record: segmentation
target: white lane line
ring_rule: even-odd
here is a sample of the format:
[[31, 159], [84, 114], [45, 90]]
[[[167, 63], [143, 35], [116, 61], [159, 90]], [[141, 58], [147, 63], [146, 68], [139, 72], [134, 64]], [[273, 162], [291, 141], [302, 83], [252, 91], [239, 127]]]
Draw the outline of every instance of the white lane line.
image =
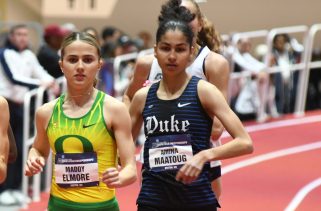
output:
[[[261, 124], [254, 125], [245, 127], [247, 132], [254, 132], [263, 130], [267, 130], [275, 128], [286, 127], [290, 126], [299, 125], [317, 122], [321, 122], [321, 115], [316, 115], [318, 116], [311, 116], [300, 118], [291, 119], [287, 120], [283, 120], [274, 122], [272, 122]], [[223, 134], [222, 133], [222, 138], [225, 138], [230, 136], [225, 130]]]
[[306, 196], [306, 195], [314, 189], [321, 185], [321, 177], [313, 181], [305, 186], [300, 190], [289, 204], [285, 209], [284, 211], [295, 211], [296, 209]]
[[298, 146], [280, 150], [272, 152], [257, 156], [244, 160], [228, 165], [222, 168], [222, 175], [226, 174], [239, 169], [242, 168], [253, 165], [258, 163], [276, 158], [293, 154], [307, 151], [316, 149], [321, 148], [321, 141], [319, 141], [312, 143]]

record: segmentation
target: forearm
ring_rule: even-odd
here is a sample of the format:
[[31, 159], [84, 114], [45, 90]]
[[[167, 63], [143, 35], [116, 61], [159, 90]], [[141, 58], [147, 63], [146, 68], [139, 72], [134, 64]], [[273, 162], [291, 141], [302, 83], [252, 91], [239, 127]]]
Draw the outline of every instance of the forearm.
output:
[[121, 187], [129, 185], [136, 181], [137, 177], [136, 163], [132, 163], [131, 164], [125, 165], [119, 173], [119, 177], [121, 182]]
[[253, 151], [253, 147], [251, 143], [246, 140], [245, 140], [237, 138], [221, 146], [202, 151], [203, 156], [205, 157], [206, 161], [221, 160], [235, 157], [243, 155], [252, 153]]

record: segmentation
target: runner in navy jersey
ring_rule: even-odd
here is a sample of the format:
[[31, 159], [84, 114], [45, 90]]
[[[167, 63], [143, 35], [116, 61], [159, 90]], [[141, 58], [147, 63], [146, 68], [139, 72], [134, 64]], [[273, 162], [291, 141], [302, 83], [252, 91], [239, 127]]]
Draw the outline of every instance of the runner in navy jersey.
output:
[[[227, 99], [227, 93], [229, 76], [230, 74], [228, 61], [223, 56], [219, 54], [220, 44], [220, 39], [214, 28], [206, 28], [211, 25], [206, 24], [208, 21], [200, 9], [197, 3], [193, 0], [168, 0], [162, 7], [159, 17], [159, 21], [166, 19], [179, 19], [188, 22], [194, 34], [194, 43], [193, 41], [194, 52], [192, 57], [186, 70], [189, 74], [197, 76], [208, 81], [216, 86], [223, 94]], [[129, 107], [131, 101], [136, 91], [141, 88], [146, 81], [153, 82], [160, 80], [162, 76], [161, 69], [154, 55], [148, 55], [138, 58], [134, 70], [134, 74], [124, 95], [123, 100]], [[219, 160], [211, 162], [211, 170], [209, 176], [215, 195], [219, 198], [221, 194], [221, 162]], [[222, 125], [217, 118], [215, 119], [210, 140], [214, 147], [220, 145], [220, 137], [223, 131]]]
[[[146, 139], [144, 150], [144, 162], [142, 170], [142, 186], [137, 201], [138, 211], [165, 211], [177, 210], [192, 211], [196, 210], [213, 211], [219, 205], [213, 192], [208, 178], [209, 170], [209, 161], [225, 159], [251, 153], [253, 150], [252, 141], [239, 119], [230, 108], [221, 92], [213, 85], [195, 76], [191, 76], [185, 71], [193, 56], [194, 49], [192, 45], [193, 41], [193, 32], [186, 22], [172, 19], [161, 22], [157, 31], [154, 53], [162, 70], [162, 79], [148, 87], [142, 88], [136, 93], [130, 106], [130, 112], [132, 119], [134, 141], [138, 135], [143, 122]], [[233, 138], [230, 142], [211, 149], [209, 141], [214, 116], [218, 118], [226, 129]]]

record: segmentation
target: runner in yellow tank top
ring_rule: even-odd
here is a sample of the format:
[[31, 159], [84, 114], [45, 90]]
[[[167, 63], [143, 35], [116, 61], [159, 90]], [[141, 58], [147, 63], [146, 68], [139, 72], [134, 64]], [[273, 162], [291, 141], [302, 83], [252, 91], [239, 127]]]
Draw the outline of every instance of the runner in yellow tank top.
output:
[[[37, 133], [33, 146], [29, 152], [25, 174], [31, 176], [42, 171], [45, 161], [48, 156], [50, 147], [53, 153], [53, 165], [51, 193], [48, 210], [57, 210], [61, 211], [68, 210], [100, 210], [115, 211], [119, 210], [118, 203], [115, 197], [115, 188], [125, 186], [135, 181], [136, 177], [136, 168], [134, 156], [134, 146], [131, 134], [130, 118], [125, 105], [114, 98], [103, 93], [94, 88], [95, 77], [102, 64], [100, 57], [99, 45], [94, 37], [84, 32], [75, 32], [66, 37], [62, 45], [60, 66], [67, 80], [67, 92], [57, 99], [42, 106], [36, 111], [36, 123]], [[119, 171], [117, 167], [117, 149], [123, 166]]]

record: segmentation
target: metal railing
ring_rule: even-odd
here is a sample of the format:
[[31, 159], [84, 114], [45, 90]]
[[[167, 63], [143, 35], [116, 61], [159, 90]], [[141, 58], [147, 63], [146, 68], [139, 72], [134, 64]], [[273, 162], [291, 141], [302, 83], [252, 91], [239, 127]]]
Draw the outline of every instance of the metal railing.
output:
[[114, 87], [115, 97], [121, 97], [122, 93], [127, 86], [129, 82], [128, 80], [121, 78], [121, 64], [124, 62], [134, 60], [138, 57], [138, 52], [133, 52], [135, 53], [126, 54], [115, 57], [114, 62], [113, 68], [114, 70]]
[[[46, 92], [47, 100], [48, 101], [54, 100], [55, 96], [51, 91], [42, 87], [40, 87], [30, 91], [25, 94], [24, 98], [23, 131], [23, 144], [22, 161], [24, 165], [27, 161], [29, 149], [33, 144], [36, 132], [36, 127], [32, 127], [32, 121], [35, 117], [35, 112], [44, 102], [44, 97]], [[23, 176], [22, 181], [22, 192], [25, 196], [29, 196], [28, 190], [30, 184], [32, 185], [31, 198], [33, 202], [40, 202], [41, 186], [41, 178], [42, 180], [41, 174], [37, 174], [30, 178], [30, 182], [28, 177]], [[46, 165], [44, 173], [45, 175], [45, 190], [49, 192], [51, 184], [52, 164], [51, 153], [50, 153], [46, 162]], [[55, 81], [59, 84], [62, 91], [66, 90], [66, 85], [64, 77], [60, 77]], [[26, 203], [21, 206], [26, 207], [27, 205]], [[33, 128], [33, 134], [30, 133], [32, 128]]]
[[[232, 40], [232, 44], [235, 49], [237, 47], [237, 43], [240, 39], [244, 37], [251, 38], [255, 37], [266, 36], [267, 53], [264, 62], [266, 66], [266, 72], [270, 74], [278, 73], [283, 70], [278, 66], [269, 67], [269, 63], [272, 56], [273, 42], [274, 37], [279, 34], [287, 34], [291, 35], [295, 33], [299, 33], [303, 34], [303, 44], [304, 49], [300, 63], [290, 65], [288, 69], [292, 72], [295, 71], [299, 71], [299, 80], [297, 89], [297, 93], [295, 101], [294, 115], [303, 115], [304, 113], [306, 101], [309, 76], [310, 69], [313, 68], [321, 67], [321, 61], [315, 61], [311, 62], [312, 51], [315, 37], [316, 33], [321, 30], [321, 24], [315, 24], [310, 27], [304, 25], [276, 28], [271, 29], [270, 31], [264, 30], [249, 32], [238, 33], [233, 36]], [[242, 78], [251, 76], [250, 72], [246, 71], [243, 73], [231, 73], [231, 79]]]
[[127, 79], [123, 80], [121, 77], [122, 73], [121, 72], [121, 64], [128, 61], [135, 60], [140, 57], [147, 55], [149, 55], [154, 53], [154, 49], [152, 48], [148, 49], [147, 49], [137, 52], [126, 54], [115, 57], [113, 66], [114, 72], [114, 85], [115, 97], [121, 97], [122, 93], [127, 86], [129, 82]]
[[[28, 155], [29, 150], [32, 145], [34, 140], [34, 136], [30, 134], [31, 127], [30, 121], [31, 123], [31, 114], [34, 119], [34, 112], [43, 102], [44, 89], [42, 88], [38, 88], [30, 91], [25, 94], [24, 99], [24, 103], [23, 126], [23, 145], [22, 158], [22, 162], [24, 165], [27, 161]], [[32, 201], [40, 201], [40, 174], [37, 174], [31, 178], [32, 180], [32, 190], [33, 188], [32, 197]], [[22, 193], [26, 196], [28, 196], [29, 180], [29, 178], [24, 176], [22, 179]], [[32, 99], [34, 99], [34, 107], [32, 107]], [[34, 127], [34, 134], [36, 133], [36, 129]], [[20, 170], [24, 171], [24, 169]]]
[[305, 44], [304, 64], [305, 66], [303, 71], [301, 71], [299, 83], [298, 94], [296, 101], [295, 113], [298, 115], [302, 115], [304, 112], [306, 103], [307, 95], [308, 82], [311, 68], [317, 68], [321, 67], [321, 61], [311, 61], [313, 50], [313, 46], [315, 39], [316, 33], [321, 30], [321, 23], [317, 24], [315, 24], [311, 26], [308, 32], [307, 37]]

